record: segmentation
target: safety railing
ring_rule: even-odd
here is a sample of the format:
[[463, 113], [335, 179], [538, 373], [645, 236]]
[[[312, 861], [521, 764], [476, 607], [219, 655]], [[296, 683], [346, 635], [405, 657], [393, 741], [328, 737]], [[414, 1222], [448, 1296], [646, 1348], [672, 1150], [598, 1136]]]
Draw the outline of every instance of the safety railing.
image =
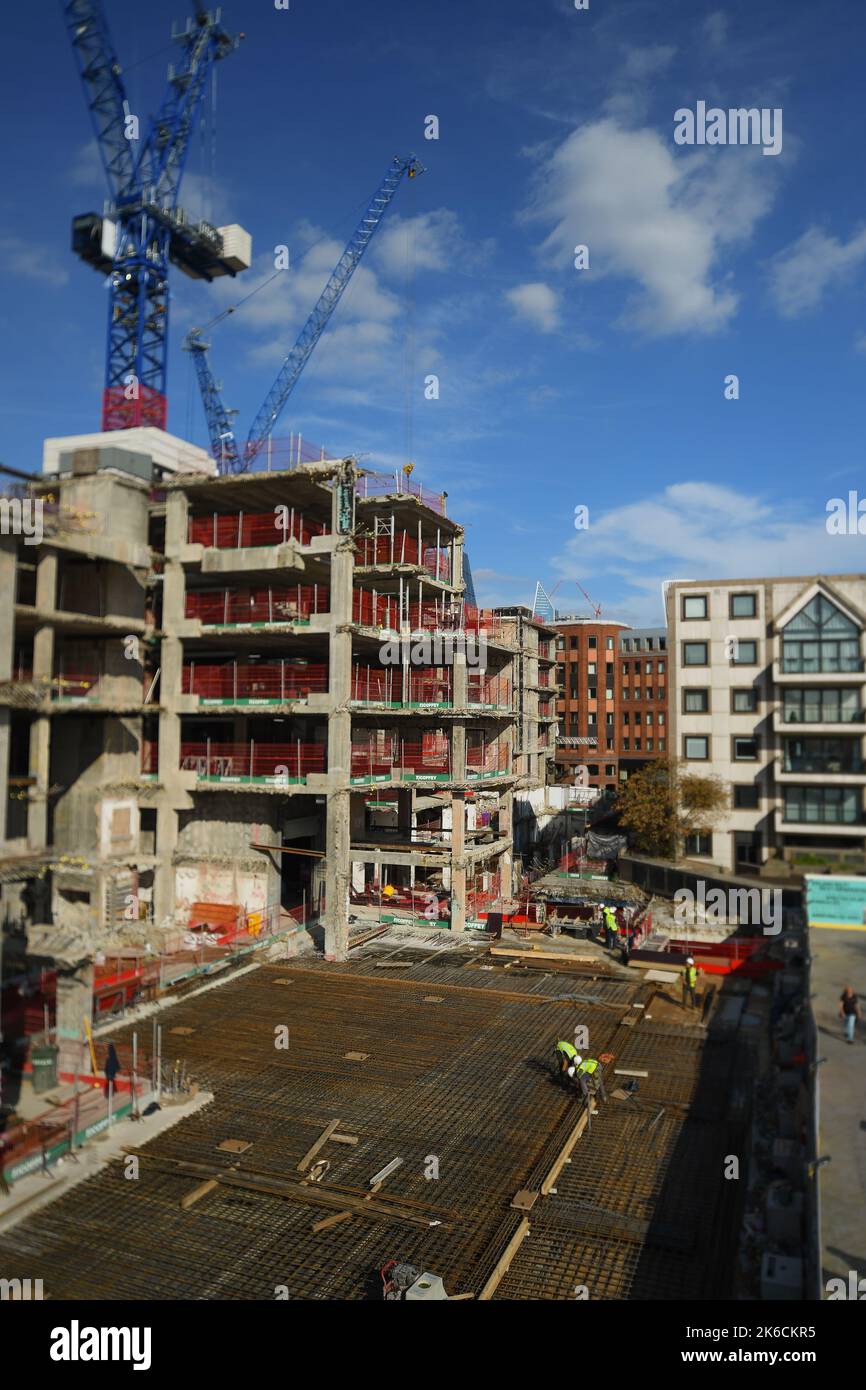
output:
[[375, 731], [366, 739], [353, 739], [351, 751], [351, 775], [356, 778], [389, 775], [393, 771], [408, 771], [416, 774], [441, 777], [450, 776], [450, 741], [444, 732], [433, 732], [423, 735], [421, 741], [407, 741], [391, 733]]
[[451, 556], [449, 547], [425, 545], [404, 529], [388, 535], [362, 538], [358, 541], [358, 553], [356, 564], [361, 567], [383, 566], [390, 564], [410, 565], [423, 567], [433, 577], [449, 583], [451, 574]]
[[309, 545], [313, 537], [329, 533], [329, 527], [323, 522], [306, 518], [298, 509], [280, 506], [266, 513], [215, 513], [190, 517], [188, 527], [188, 539], [190, 543], [197, 543], [209, 548], [237, 548], [271, 546], [292, 540], [301, 545]]
[[380, 668], [355, 665], [352, 672], [351, 699], [357, 703], [387, 704], [396, 707], [429, 704], [450, 706], [452, 702], [452, 669], [420, 670], [404, 667]]
[[310, 773], [320, 773], [326, 770], [326, 745], [299, 741], [288, 743], [256, 743], [253, 739], [246, 743], [223, 743], [207, 740], [203, 742], [180, 744], [181, 770], [195, 772], [200, 779], [211, 781], [265, 781], [279, 783], [304, 782]]
[[451, 907], [450, 893], [446, 891], [373, 882], [362, 889], [350, 888], [349, 900], [351, 904], [380, 909], [383, 916], [396, 911], [402, 915], [407, 914], [417, 919], [432, 922], [446, 922], [450, 919]]
[[476, 672], [469, 672], [467, 678], [467, 704], [510, 710], [512, 705], [512, 689], [510, 680], [505, 675], [489, 676]]
[[467, 776], [501, 775], [509, 771], [509, 749], [506, 743], [495, 742], [489, 743], [483, 740], [476, 742], [467, 741], [466, 754]]
[[198, 618], [204, 625], [221, 626], [301, 622], [308, 621], [311, 615], [328, 612], [330, 599], [329, 590], [324, 586], [316, 584], [277, 588], [224, 590], [186, 593], [184, 615], [188, 618]]
[[446, 495], [423, 488], [419, 482], [413, 482], [410, 476], [400, 470], [396, 470], [392, 473], [365, 471], [356, 483], [356, 494], [360, 498], [383, 496], [412, 496], [418, 498], [422, 503], [440, 514], [445, 515], [445, 507]]
[[235, 661], [216, 664], [202, 664], [192, 661], [184, 665], [182, 673], [182, 690], [184, 694], [196, 695], [202, 703], [230, 704], [243, 703], [274, 703], [305, 698], [308, 694], [325, 692], [328, 688], [328, 667], [324, 664], [309, 664], [282, 659], [275, 662], [246, 664]]

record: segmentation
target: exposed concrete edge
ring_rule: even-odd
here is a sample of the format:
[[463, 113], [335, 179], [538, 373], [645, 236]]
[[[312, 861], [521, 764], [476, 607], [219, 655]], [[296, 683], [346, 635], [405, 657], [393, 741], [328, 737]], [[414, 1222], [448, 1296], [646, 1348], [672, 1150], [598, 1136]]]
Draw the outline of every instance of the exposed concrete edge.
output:
[[[51, 1167], [53, 1178], [46, 1178], [40, 1170], [21, 1179], [14, 1184], [13, 1193], [22, 1194], [11, 1207], [0, 1206], [0, 1234], [65, 1195], [78, 1185], [99, 1173], [122, 1154], [125, 1147], [144, 1145], [214, 1100], [211, 1092], [199, 1092], [193, 1099], [182, 1105], [171, 1105], [142, 1120], [122, 1119], [108, 1130], [104, 1139], [94, 1138], [75, 1152], [75, 1158], [67, 1154]], [[148, 1097], [140, 1097], [143, 1103]]]
[[254, 962], [235, 970], [226, 970], [196, 989], [179, 996], [168, 997], [136, 1007], [117, 1020], [94, 1029], [94, 1037], [103, 1037], [111, 1033], [130, 1026], [154, 1014], [184, 1002], [260, 968], [263, 962]]

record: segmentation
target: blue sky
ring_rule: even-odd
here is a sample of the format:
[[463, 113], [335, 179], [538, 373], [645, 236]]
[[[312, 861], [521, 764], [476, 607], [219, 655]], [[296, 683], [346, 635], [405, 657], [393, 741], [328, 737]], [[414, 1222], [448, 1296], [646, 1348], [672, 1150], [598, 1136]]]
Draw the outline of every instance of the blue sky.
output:
[[[195, 133], [181, 202], [218, 223], [239, 221], [253, 233], [254, 267], [242, 277], [210, 287], [173, 274], [169, 430], [205, 444], [205, 424], [182, 337], [271, 276], [275, 245], [288, 244], [293, 266], [213, 332], [212, 360], [243, 436], [391, 155], [415, 151], [429, 172], [401, 189], [279, 424], [374, 467], [399, 467], [410, 457], [425, 485], [449, 491], [449, 512], [463, 522], [481, 601], [528, 602], [540, 578], [563, 609], [587, 613], [577, 579], [609, 617], [646, 624], [660, 621], [663, 578], [862, 571], [866, 537], [827, 535], [826, 501], [865, 486], [862, 467], [866, 376], [866, 234], [862, 57], [866, 18], [862, 0], [838, 0], [831, 9], [808, 0], [591, 0], [588, 12], [568, 0], [293, 0], [284, 12], [264, 0], [224, 0], [224, 24], [247, 37], [218, 70], [215, 139]], [[43, 437], [98, 428], [107, 307], [101, 280], [68, 251], [71, 215], [101, 207], [105, 187], [58, 4], [43, 0], [5, 15], [4, 127], [9, 132], [0, 213], [3, 342], [0, 457], [16, 467], [38, 468]], [[184, 0], [106, 1], [133, 111], [149, 112], [162, 95], [172, 18], [184, 18]], [[676, 146], [673, 112], [702, 100], [719, 107], [782, 108], [783, 148], [776, 157], [750, 146]], [[590, 269], [574, 269], [574, 245], [589, 245]], [[439, 375], [440, 399], [424, 400], [424, 378]], [[589, 529], [574, 531], [574, 506], [589, 507]], [[724, 399], [725, 376], [739, 376], [740, 399]], [[427, 115], [439, 117], [439, 140], [424, 140]]]

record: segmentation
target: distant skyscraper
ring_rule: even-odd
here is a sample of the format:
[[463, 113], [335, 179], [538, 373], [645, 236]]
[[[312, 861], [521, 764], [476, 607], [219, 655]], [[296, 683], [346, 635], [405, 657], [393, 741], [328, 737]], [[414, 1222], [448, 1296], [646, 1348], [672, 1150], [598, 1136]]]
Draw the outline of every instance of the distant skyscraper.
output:
[[472, 574], [468, 555], [464, 549], [463, 558], [463, 576], [465, 583], [465, 602], [473, 607], [477, 607], [477, 603]]
[[552, 600], [539, 581], [536, 585], [532, 611], [533, 616], [543, 621], [553, 621], [556, 617], [556, 612]]

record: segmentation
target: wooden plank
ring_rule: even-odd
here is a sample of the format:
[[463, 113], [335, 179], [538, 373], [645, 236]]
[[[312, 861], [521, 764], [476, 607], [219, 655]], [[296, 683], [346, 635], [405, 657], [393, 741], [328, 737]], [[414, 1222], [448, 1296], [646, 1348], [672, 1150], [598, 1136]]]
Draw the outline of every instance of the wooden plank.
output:
[[354, 1211], [346, 1210], [320, 1220], [311, 1225], [311, 1229], [313, 1233], [319, 1233], [347, 1220], [352, 1218]]
[[220, 1186], [218, 1179], [213, 1178], [205, 1181], [198, 1185], [181, 1199], [180, 1204], [181, 1209], [186, 1210], [192, 1206], [199, 1200]]
[[582, 955], [575, 952], [560, 952], [537, 949], [527, 949], [492, 946], [489, 950], [489, 954], [496, 957], [504, 956], [530, 959], [537, 963], [549, 960], [565, 960], [577, 963], [593, 963], [599, 965], [606, 964], [605, 960], [596, 955]]
[[508, 1244], [505, 1251], [495, 1267], [493, 1272], [478, 1296], [479, 1301], [487, 1301], [491, 1300], [502, 1279], [507, 1272], [514, 1257], [523, 1241], [529, 1233], [530, 1227], [529, 1218], [523, 1217], [514, 1234]]
[[356, 1146], [358, 1142], [358, 1136], [346, 1134], [341, 1134], [335, 1133], [331, 1135], [330, 1142], [346, 1145]]
[[337, 1118], [329, 1123], [312, 1146], [297, 1165], [297, 1171], [302, 1172], [306, 1171], [315, 1156], [342, 1123], [341, 1119]]
[[541, 1193], [546, 1196], [554, 1186], [574, 1147], [589, 1122], [589, 1113], [585, 1108], [582, 1113], [554, 1163], [541, 1185]]
[[614, 1075], [642, 1078], [648, 1078], [650, 1073], [646, 1070], [633, 1069], [617, 1067], [614, 1067]]

